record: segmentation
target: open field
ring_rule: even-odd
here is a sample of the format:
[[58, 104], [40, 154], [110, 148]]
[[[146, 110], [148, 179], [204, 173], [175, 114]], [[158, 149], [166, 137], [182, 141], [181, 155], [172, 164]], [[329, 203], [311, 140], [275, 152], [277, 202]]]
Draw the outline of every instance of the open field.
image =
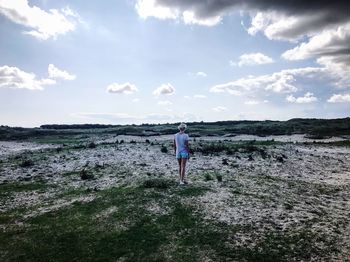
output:
[[315, 140], [302, 135], [257, 137], [249, 135], [203, 136], [192, 138], [191, 142], [192, 154], [187, 171], [190, 184], [182, 187], [177, 184], [177, 165], [173, 152], [171, 135], [147, 136], [131, 136], [93, 131], [88, 132], [42, 135], [23, 140], [0, 141], [0, 261], [70, 261], [74, 260], [133, 261], [283, 261], [350, 261], [350, 143], [347, 136]]

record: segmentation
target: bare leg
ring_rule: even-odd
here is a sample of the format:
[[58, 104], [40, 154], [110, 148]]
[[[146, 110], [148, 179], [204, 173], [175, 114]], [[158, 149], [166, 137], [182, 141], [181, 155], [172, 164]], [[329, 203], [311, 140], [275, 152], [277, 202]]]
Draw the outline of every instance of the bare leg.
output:
[[181, 159], [178, 159], [179, 169], [179, 177], [180, 181], [182, 181], [181, 178]]
[[186, 158], [182, 158], [181, 161], [181, 181], [184, 181], [185, 175], [186, 164], [187, 160]]

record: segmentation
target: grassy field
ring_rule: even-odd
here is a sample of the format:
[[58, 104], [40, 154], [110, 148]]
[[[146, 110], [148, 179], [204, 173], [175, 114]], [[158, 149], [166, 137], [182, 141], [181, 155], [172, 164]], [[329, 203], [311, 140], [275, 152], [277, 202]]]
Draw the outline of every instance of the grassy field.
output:
[[329, 142], [319, 140], [296, 143], [277, 141], [272, 139], [245, 141], [224, 140], [214, 137], [205, 138], [197, 137], [191, 141], [192, 156], [188, 166], [190, 185], [180, 187], [177, 182], [177, 166], [172, 149], [171, 140], [166, 136], [147, 137], [121, 136], [99, 130], [76, 133], [75, 129], [72, 134], [55, 133], [36, 136], [19, 142], [13, 141], [2, 142], [0, 166], [0, 261], [329, 261], [334, 260], [345, 261], [349, 252], [349, 239], [346, 233], [349, 229], [350, 200], [350, 152], [348, 140]]
[[[205, 258], [220, 260], [232, 259], [246, 261], [269, 261], [308, 260], [316, 256], [326, 257], [337, 250], [336, 240], [321, 232], [314, 233], [309, 226], [314, 222], [309, 220], [310, 225], [306, 224], [301, 229], [287, 230], [270, 230], [264, 234], [254, 233], [261, 231], [257, 225], [251, 224], [228, 225], [222, 222], [205, 220], [199, 210], [182, 202], [202, 195], [211, 188], [194, 185], [188, 187], [180, 188], [170, 181], [164, 180], [160, 183], [152, 180], [146, 186], [119, 188], [112, 188], [95, 192], [77, 190], [75, 191], [60, 192], [62, 198], [67, 199], [93, 195], [92, 201], [74, 202], [69, 206], [47, 212], [31, 217], [26, 217], [29, 208], [18, 208], [2, 214], [0, 219], [3, 230], [0, 236], [1, 254], [1, 261], [40, 261], [105, 260], [110, 261], [118, 259], [125, 261], [162, 261], [166, 260], [187, 261], [200, 261]], [[48, 186], [44, 184], [9, 184], [2, 188], [2, 197], [23, 191], [44, 192]], [[247, 235], [255, 242], [254, 246], [234, 241], [237, 236]], [[234, 189], [234, 195], [247, 194], [239, 187]], [[264, 201], [273, 203], [274, 199], [264, 199]], [[261, 183], [265, 183], [271, 178], [265, 178]], [[344, 224], [338, 224], [339, 231]], [[286, 209], [294, 208], [289, 204]], [[334, 192], [322, 192], [330, 195]], [[324, 246], [319, 247], [320, 241]]]

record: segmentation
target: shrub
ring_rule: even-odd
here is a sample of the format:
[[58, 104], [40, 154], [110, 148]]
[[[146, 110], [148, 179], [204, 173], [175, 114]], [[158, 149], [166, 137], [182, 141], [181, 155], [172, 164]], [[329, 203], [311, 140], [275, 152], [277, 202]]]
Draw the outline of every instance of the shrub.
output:
[[218, 182], [222, 182], [222, 175], [218, 173], [217, 175], [216, 173], [216, 177]]
[[211, 174], [209, 173], [205, 173], [204, 176], [204, 180], [207, 181], [213, 180], [213, 178]]
[[222, 164], [225, 165], [229, 165], [228, 160], [227, 158], [223, 158], [222, 160]]
[[90, 142], [87, 147], [91, 149], [96, 148], [96, 144], [94, 142]]
[[93, 174], [90, 174], [84, 169], [80, 171], [80, 176], [82, 180], [86, 180], [95, 178], [94, 177]]
[[222, 143], [211, 143], [209, 144], [205, 144], [198, 148], [198, 151], [203, 153], [204, 154], [210, 154], [219, 153], [225, 151], [227, 151], [229, 148], [230, 147]]
[[153, 178], [155, 179], [149, 179], [144, 181], [143, 183], [143, 187], [146, 188], [151, 188], [166, 189], [170, 187], [172, 183], [168, 180], [157, 178]]
[[162, 153], [168, 153], [168, 150], [166, 146], [162, 145], [161, 150]]
[[30, 167], [34, 165], [34, 162], [30, 159], [26, 159], [22, 161], [19, 165], [19, 166], [23, 168]]

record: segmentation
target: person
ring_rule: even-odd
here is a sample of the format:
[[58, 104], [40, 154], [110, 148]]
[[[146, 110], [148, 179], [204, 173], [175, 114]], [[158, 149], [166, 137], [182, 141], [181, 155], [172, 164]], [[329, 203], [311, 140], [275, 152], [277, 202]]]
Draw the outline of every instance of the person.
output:
[[182, 123], [178, 126], [179, 132], [175, 134], [174, 139], [174, 145], [176, 157], [179, 167], [179, 185], [183, 185], [188, 183], [185, 177], [186, 164], [189, 158], [189, 138], [188, 134], [185, 133], [187, 126], [185, 123]]

